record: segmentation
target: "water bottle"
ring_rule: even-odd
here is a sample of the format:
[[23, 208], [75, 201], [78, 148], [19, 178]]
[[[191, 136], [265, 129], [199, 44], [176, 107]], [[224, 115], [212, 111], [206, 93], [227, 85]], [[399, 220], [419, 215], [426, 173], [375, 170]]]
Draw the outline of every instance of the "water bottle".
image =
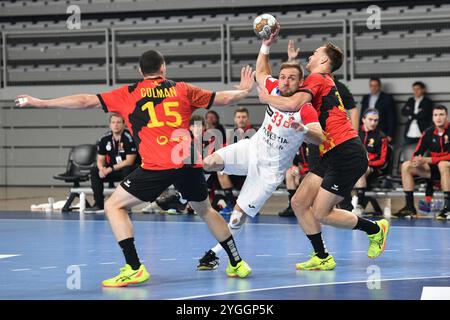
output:
[[53, 212], [54, 208], [54, 199], [53, 197], [49, 197], [48, 200], [48, 205], [45, 210], [48, 213]]
[[80, 200], [80, 205], [78, 206], [80, 206], [79, 210], [80, 214], [83, 214], [85, 210], [85, 206], [86, 202], [85, 193], [83, 192], [81, 192], [79, 196]]
[[391, 218], [391, 198], [386, 198], [386, 204], [384, 208], [383, 213], [385, 218]]

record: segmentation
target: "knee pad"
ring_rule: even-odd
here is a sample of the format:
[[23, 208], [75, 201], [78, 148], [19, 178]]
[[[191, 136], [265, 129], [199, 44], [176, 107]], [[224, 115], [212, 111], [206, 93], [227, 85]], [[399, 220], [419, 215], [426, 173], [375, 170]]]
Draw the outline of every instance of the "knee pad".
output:
[[244, 220], [242, 219], [245, 213], [235, 210], [234, 209], [230, 217], [229, 226], [232, 229], [237, 229], [241, 228], [241, 227], [244, 222]]

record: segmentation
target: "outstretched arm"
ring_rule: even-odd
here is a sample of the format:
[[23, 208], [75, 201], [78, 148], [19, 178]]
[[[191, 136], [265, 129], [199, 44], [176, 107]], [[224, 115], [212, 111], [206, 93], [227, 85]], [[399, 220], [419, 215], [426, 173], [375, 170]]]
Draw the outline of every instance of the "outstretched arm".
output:
[[248, 96], [248, 95], [253, 89], [255, 73], [250, 66], [242, 67], [241, 74], [241, 78], [240, 85], [236, 86], [236, 90], [221, 91], [217, 91], [212, 105], [217, 106], [224, 106], [228, 105], [233, 104], [243, 99]]
[[75, 95], [62, 97], [53, 99], [40, 99], [27, 95], [19, 95], [15, 100], [16, 106], [23, 107], [50, 108], [78, 109], [100, 108], [101, 104], [97, 96], [90, 94], [81, 94]]
[[309, 93], [303, 92], [298, 92], [290, 97], [276, 96], [270, 95], [267, 90], [268, 89], [258, 87], [258, 93], [260, 102], [268, 104], [280, 110], [289, 112], [296, 111], [304, 104], [310, 102], [312, 97]]

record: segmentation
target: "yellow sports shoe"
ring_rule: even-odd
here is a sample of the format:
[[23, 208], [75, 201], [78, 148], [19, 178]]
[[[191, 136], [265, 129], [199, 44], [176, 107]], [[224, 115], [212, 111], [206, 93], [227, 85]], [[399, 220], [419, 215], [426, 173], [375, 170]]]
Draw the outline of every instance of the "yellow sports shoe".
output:
[[142, 263], [138, 270], [133, 270], [130, 265], [126, 264], [123, 268], [121, 268], [118, 276], [103, 281], [102, 284], [105, 287], [124, 287], [133, 284], [140, 284], [145, 282], [149, 280], [150, 276], [146, 269]]
[[234, 277], [245, 278], [251, 274], [252, 270], [248, 264], [243, 260], [242, 260], [235, 266], [237, 267], [233, 267], [229, 261], [226, 270], [226, 274], [230, 277]]
[[311, 254], [311, 259], [305, 262], [299, 263], [296, 264], [296, 269], [299, 270], [332, 270], [336, 267], [336, 263], [334, 260], [333, 256], [329, 254], [326, 258], [322, 259], [318, 257], [316, 253]]
[[383, 219], [376, 222], [375, 223], [380, 227], [380, 231], [376, 234], [370, 235], [368, 235], [370, 241], [368, 251], [368, 257], [372, 259], [377, 258], [385, 249], [387, 238], [387, 237], [389, 230], [389, 222], [385, 219]]

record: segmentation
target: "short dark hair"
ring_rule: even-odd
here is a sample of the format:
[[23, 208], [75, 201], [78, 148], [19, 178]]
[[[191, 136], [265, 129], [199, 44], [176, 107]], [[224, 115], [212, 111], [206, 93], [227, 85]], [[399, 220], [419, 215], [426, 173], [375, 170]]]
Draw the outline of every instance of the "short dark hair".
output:
[[332, 43], [330, 42], [325, 44], [325, 52], [329, 59], [330, 59], [331, 71], [332, 72], [334, 72], [339, 69], [342, 65], [343, 61], [343, 57], [344, 55], [341, 49]]
[[123, 123], [124, 121], [124, 119], [120, 114], [116, 113], [111, 113], [109, 117], [109, 122], [110, 124], [113, 117], [121, 118]]
[[378, 82], [378, 83], [381, 87], [381, 79], [377, 77], [371, 77], [369, 80], [369, 82], [374, 81]]
[[247, 108], [243, 107], [239, 107], [235, 110], [234, 115], [236, 115], [238, 113], [247, 113], [245, 114], [249, 115], [249, 112]]
[[420, 81], [415, 81], [417, 82], [414, 82], [412, 86], [415, 87], [413, 86], [418, 86], [422, 89], [425, 89], [426, 87], [424, 83]]
[[442, 105], [437, 105], [433, 107], [433, 111], [436, 110], [444, 110], [446, 114], [448, 114], [448, 110], [446, 106]]
[[199, 115], [195, 115], [191, 116], [189, 123], [190, 126], [194, 125], [197, 122], [201, 122], [203, 126], [205, 126], [205, 122], [203, 117]]
[[299, 72], [299, 79], [303, 79], [304, 75], [304, 72], [302, 67], [299, 62], [289, 61], [287, 62], [283, 62], [280, 66], [280, 72], [284, 69], [293, 68], [297, 69]]
[[150, 50], [145, 52], [141, 55], [141, 56], [139, 60], [139, 65], [143, 74], [146, 75], [151, 75], [159, 72], [159, 71], [161, 67], [165, 62], [164, 57], [159, 51], [154, 50]]

